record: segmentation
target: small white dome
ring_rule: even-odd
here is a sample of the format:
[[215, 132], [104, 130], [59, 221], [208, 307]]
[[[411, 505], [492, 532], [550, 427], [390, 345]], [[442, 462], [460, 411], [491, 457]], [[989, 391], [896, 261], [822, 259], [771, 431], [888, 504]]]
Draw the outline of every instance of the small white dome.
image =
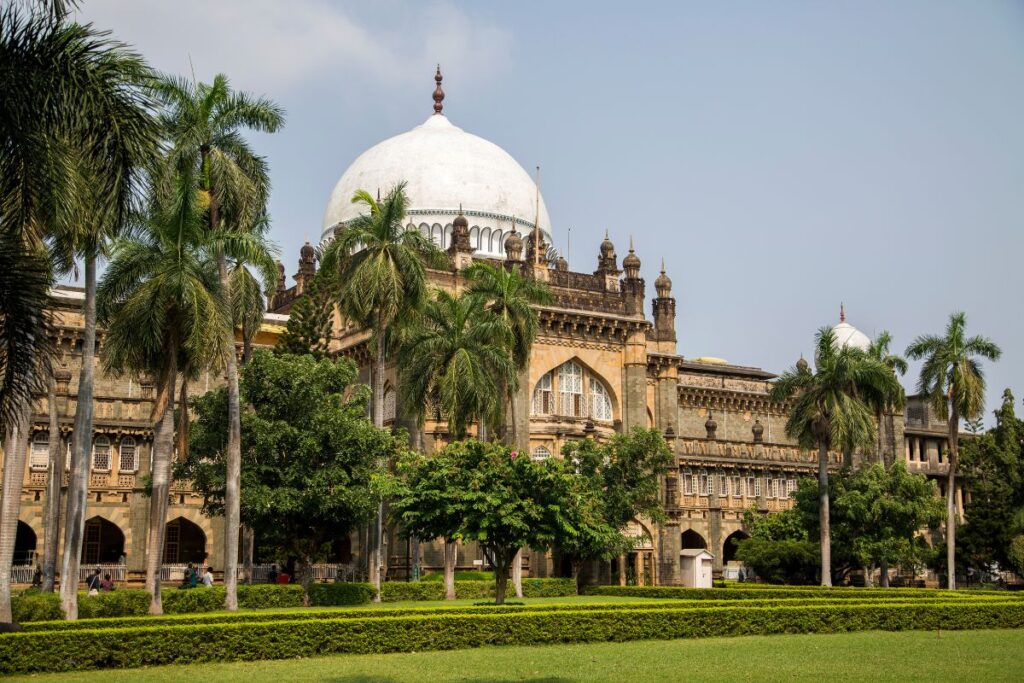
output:
[[[515, 221], [518, 232], [525, 234], [532, 230], [537, 212], [537, 189], [534, 180], [507, 152], [490, 142], [456, 127], [442, 114], [435, 114], [414, 129], [381, 142], [360, 155], [344, 173], [333, 190], [324, 215], [322, 239], [331, 238], [334, 227], [352, 220], [361, 213], [362, 206], [350, 203], [355, 190], [364, 189], [374, 195], [379, 189], [382, 194], [404, 179], [409, 200], [408, 224], [421, 230], [444, 248], [449, 244], [453, 220], [461, 208], [469, 222], [471, 243], [480, 255], [504, 259], [504, 240]], [[552, 243], [550, 220], [542, 197], [539, 203], [540, 227], [548, 244]]]

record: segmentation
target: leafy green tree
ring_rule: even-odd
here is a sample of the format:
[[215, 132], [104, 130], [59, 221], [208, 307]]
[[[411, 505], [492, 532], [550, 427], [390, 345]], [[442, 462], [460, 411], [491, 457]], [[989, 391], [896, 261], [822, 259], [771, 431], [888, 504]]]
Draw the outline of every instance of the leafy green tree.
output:
[[146, 586], [152, 597], [149, 613], [162, 614], [160, 574], [169, 491], [174, 434], [174, 405], [179, 375], [220, 362], [229, 353], [222, 330], [230, 321], [230, 310], [223, 298], [216, 266], [200, 211], [195, 205], [194, 179], [186, 168], [179, 179], [177, 193], [155, 197], [143, 230], [136, 236], [119, 239], [113, 246], [112, 258], [98, 289], [99, 317], [107, 329], [102, 361], [107, 372], [114, 376], [124, 373], [156, 376], [157, 391], [151, 416], [154, 426], [150, 523], [146, 546]]
[[821, 582], [824, 587], [832, 585], [831, 542], [829, 516], [829, 449], [836, 448], [851, 452], [858, 448], [869, 448], [874, 445], [876, 432], [872, 407], [883, 402], [883, 397], [895, 395], [898, 383], [894, 375], [886, 365], [855, 347], [838, 345], [834, 332], [825, 326], [816, 335], [815, 371], [811, 372], [805, 361], [782, 374], [773, 387], [772, 400], [792, 402], [785, 430], [788, 436], [798, 441], [800, 447], [818, 449], [818, 499], [821, 564]]
[[[887, 429], [889, 436], [889, 452], [895, 457], [897, 447], [893, 418], [894, 412], [905, 404], [905, 392], [901, 384], [897, 383], [889, 388], [890, 391], [881, 393], [874, 405], [876, 421], [878, 428], [878, 440], [877, 445], [879, 462], [890, 464], [883, 456], [884, 451], [884, 434]], [[897, 376], [903, 376], [907, 371], [908, 367], [906, 359], [891, 351], [892, 336], [889, 332], [883, 330], [870, 344], [867, 353], [890, 369]]]
[[[443, 265], [446, 259], [443, 253], [417, 230], [407, 230], [404, 219], [408, 202], [404, 183], [399, 183], [379, 202], [363, 189], [355, 192], [352, 202], [363, 206], [367, 212], [343, 227], [325, 249], [321, 259], [321, 271], [339, 275], [339, 306], [347, 316], [373, 331], [375, 351], [372, 378], [373, 408], [372, 413], [375, 426], [383, 428], [384, 376], [388, 347], [394, 327], [422, 310], [428, 298], [426, 267]], [[369, 579], [377, 589], [375, 600], [379, 602], [383, 531], [383, 501], [381, 501], [370, 538]]]
[[515, 381], [515, 370], [508, 352], [513, 340], [509, 330], [502, 319], [487, 311], [482, 297], [465, 294], [458, 296], [437, 289], [427, 303], [418, 323], [409, 333], [399, 350], [398, 363], [403, 391], [403, 401], [409, 411], [417, 414], [422, 425], [425, 405], [436, 405], [447, 418], [450, 436], [457, 441], [465, 438], [471, 421], [477, 421], [479, 426], [496, 424], [501, 411], [502, 387], [507, 381]]
[[[241, 129], [272, 133], [284, 126], [284, 111], [271, 100], [232, 90], [226, 75], [218, 74], [211, 85], [165, 75], [155, 83], [155, 90], [164, 106], [163, 125], [171, 144], [169, 166], [177, 172], [188, 169], [205, 208], [207, 225], [212, 235], [221, 289], [230, 309], [235, 309], [231, 275], [228, 265], [228, 251], [234, 252], [234, 259], [253, 265], [264, 274], [265, 289], [276, 283], [277, 271], [271, 248], [261, 231], [252, 229], [264, 216], [270, 185], [265, 160], [255, 154], [241, 133]], [[225, 530], [225, 608], [237, 610], [237, 569], [240, 526], [239, 513], [241, 447], [237, 360], [234, 353], [235, 325], [231, 317], [221, 331], [225, 346], [233, 351], [225, 356], [229, 409], [229, 428]]]
[[943, 508], [934, 483], [922, 475], [909, 473], [903, 461], [896, 461], [889, 469], [878, 463], [865, 463], [854, 471], [842, 475], [844, 479], [842, 491], [833, 501], [833, 507], [841, 523], [848, 526], [846, 535], [852, 542], [850, 551], [862, 567], [880, 566], [882, 587], [888, 587], [888, 567], [895, 564], [904, 567], [917, 567], [923, 564], [928, 552], [927, 542], [919, 534], [920, 529], [936, 527], [942, 520]]
[[569, 532], [574, 520], [563, 505], [572, 492], [568, 478], [562, 475], [562, 462], [553, 459], [540, 463], [498, 444], [468, 440], [452, 443], [435, 456], [421, 456], [408, 464], [408, 479], [392, 506], [406, 531], [421, 538], [459, 536], [465, 540], [477, 542], [495, 569], [496, 585], [496, 605], [504, 602], [511, 563], [520, 547], [547, 547]]
[[961, 466], [962, 476], [970, 493], [965, 504], [966, 523], [958, 537], [959, 549], [965, 565], [987, 571], [995, 562], [1003, 567], [1014, 566], [1009, 554], [1013, 539], [1024, 531], [1024, 462], [1021, 441], [1024, 437], [1024, 424], [1015, 415], [1013, 394], [1008, 389], [1004, 391], [1002, 406], [995, 412], [996, 426], [988, 432], [965, 440], [961, 448]]
[[[738, 542], [736, 556], [762, 580], [768, 583], [802, 585], [813, 584], [820, 569], [820, 557], [817, 545], [809, 540], [813, 532], [808, 526], [817, 527], [816, 509], [809, 520], [798, 506], [775, 513], [765, 514], [752, 507], [744, 512], [744, 527], [751, 537]], [[809, 479], [801, 481], [801, 488], [809, 494], [812, 506], [816, 508], [817, 498], [817, 488]]]
[[275, 348], [275, 352], [298, 355], [309, 354], [319, 359], [328, 357], [333, 327], [333, 312], [337, 296], [337, 286], [333, 279], [318, 274], [292, 306], [285, 331], [279, 336]]
[[[956, 532], [956, 478], [959, 465], [959, 429], [961, 419], [972, 419], [980, 416], [984, 408], [985, 381], [980, 359], [995, 361], [1001, 356], [1001, 350], [993, 341], [981, 336], [966, 337], [966, 314], [958, 312], [951, 315], [944, 336], [926, 335], [917, 337], [905, 352], [910, 358], [924, 361], [918, 383], [918, 391], [927, 397], [938, 414], [947, 415], [949, 458], [946, 490], [947, 508], [946, 534], [947, 556], [947, 568], [955, 568]], [[947, 573], [947, 588], [955, 589], [955, 570], [949, 569]]]
[[585, 578], [579, 570], [582, 562], [589, 560], [608, 560], [633, 549], [633, 540], [621, 533], [627, 524], [642, 517], [655, 523], [665, 519], [663, 502], [660, 493], [660, 481], [672, 459], [672, 454], [658, 430], [636, 428], [628, 434], [616, 434], [604, 443], [589, 439], [570, 442], [563, 447], [562, 460], [572, 493], [564, 503], [566, 517], [572, 521], [566, 528], [567, 533], [558, 538], [558, 547], [572, 558], [574, 573], [579, 583]]
[[[323, 560], [357, 525], [371, 518], [379, 493], [376, 460], [396, 458], [402, 451], [402, 437], [374, 427], [365, 416], [367, 397], [362, 391], [348, 398], [357, 372], [352, 361], [317, 359], [310, 355], [275, 354], [258, 348], [242, 371], [241, 397], [250, 408], [242, 416], [243, 454], [241, 514], [243, 523], [259, 532], [262, 545], [298, 560], [307, 597], [312, 579], [311, 564]], [[192, 481], [194, 487], [204, 495], [204, 511], [210, 515], [224, 514], [227, 395], [223, 388], [196, 399], [190, 456], [177, 469], [176, 476]]]
[[485, 300], [485, 308], [499, 318], [510, 333], [511, 344], [508, 350], [516, 373], [509, 381], [504, 381], [503, 386], [510, 408], [511, 431], [508, 442], [512, 445], [525, 448], [528, 444], [520, 443], [515, 395], [519, 387], [519, 375], [527, 368], [533, 343], [538, 329], [538, 317], [536, 306], [549, 303], [552, 297], [546, 285], [531, 278], [525, 278], [518, 269], [503, 267], [482, 261], [476, 261], [464, 273], [470, 282], [468, 292]]

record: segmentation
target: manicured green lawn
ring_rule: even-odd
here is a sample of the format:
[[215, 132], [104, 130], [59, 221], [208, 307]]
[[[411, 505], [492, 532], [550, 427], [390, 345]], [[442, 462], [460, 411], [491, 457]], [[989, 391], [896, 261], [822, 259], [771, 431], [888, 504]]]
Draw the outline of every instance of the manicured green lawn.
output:
[[1024, 675], [1019, 654], [1024, 651], [1024, 630], [998, 631], [922, 632], [864, 632], [845, 634], [767, 636], [534, 647], [511, 647], [425, 653], [326, 657], [313, 659], [159, 667], [144, 669], [14, 677], [7, 680], [70, 683], [141, 683], [152, 681], [191, 683], [202, 681], [257, 683], [264, 681], [329, 681], [334, 683], [474, 681], [629, 681], [633, 682], [693, 680], [708, 681], [927, 681], [931, 683], [950, 681], [1020, 681]]

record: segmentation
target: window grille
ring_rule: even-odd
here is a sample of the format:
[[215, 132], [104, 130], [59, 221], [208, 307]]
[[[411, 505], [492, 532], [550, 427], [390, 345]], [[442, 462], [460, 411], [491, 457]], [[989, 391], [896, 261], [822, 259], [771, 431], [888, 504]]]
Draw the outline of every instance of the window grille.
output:
[[609, 421], [613, 420], [611, 401], [604, 386], [595, 377], [591, 376], [589, 381], [590, 387], [591, 417], [596, 420]]
[[36, 432], [32, 440], [30, 455], [30, 469], [35, 470], [46, 470], [48, 466], [49, 454], [49, 432]]
[[93, 470], [100, 472], [109, 472], [111, 467], [110, 441], [108, 437], [104, 436], [98, 436], [94, 438], [93, 447]]
[[383, 404], [383, 421], [393, 421], [396, 417], [396, 393], [393, 389], [389, 389], [384, 393]]
[[569, 362], [562, 365], [559, 370], [560, 415], [572, 417], [583, 417], [583, 389], [582, 384], [583, 377], [582, 368], [574, 362]]
[[754, 496], [761, 496], [761, 481], [762, 481], [761, 477], [754, 477]]
[[747, 497], [754, 497], [757, 495], [756, 482], [755, 477], [747, 476]]
[[534, 449], [532, 456], [533, 461], [543, 461], [548, 459], [551, 455], [550, 450], [543, 446], [539, 446]]
[[137, 471], [136, 443], [134, 437], [123, 437], [119, 446], [119, 452], [120, 458], [118, 471], [128, 473]]
[[533, 398], [533, 414], [538, 415], [550, 415], [553, 411], [552, 373], [548, 371], [539, 381], [534, 391]]
[[686, 495], [693, 495], [695, 488], [695, 478], [691, 472], [687, 470], [683, 473], [684, 493]]
[[741, 497], [742, 494], [741, 477], [737, 476], [732, 476], [732, 495], [735, 497]]

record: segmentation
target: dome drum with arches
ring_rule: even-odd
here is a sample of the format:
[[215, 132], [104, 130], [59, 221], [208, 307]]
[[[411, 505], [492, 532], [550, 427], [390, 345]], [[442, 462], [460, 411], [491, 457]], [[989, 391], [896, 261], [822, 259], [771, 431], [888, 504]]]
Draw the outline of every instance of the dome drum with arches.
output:
[[453, 221], [460, 211], [468, 218], [472, 245], [482, 257], [504, 258], [504, 241], [515, 225], [519, 234], [534, 231], [538, 217], [544, 240], [551, 244], [550, 219], [544, 202], [533, 179], [505, 150], [486, 140], [454, 126], [440, 110], [444, 94], [440, 91], [440, 75], [438, 71], [438, 91], [434, 92], [435, 112], [423, 124], [374, 146], [359, 156], [343, 174], [333, 190], [325, 212], [322, 228], [322, 240], [330, 239], [336, 229], [358, 217], [361, 209], [350, 201], [356, 190], [385, 193], [404, 180], [408, 199], [407, 224], [435, 240], [442, 249], [449, 246]]

